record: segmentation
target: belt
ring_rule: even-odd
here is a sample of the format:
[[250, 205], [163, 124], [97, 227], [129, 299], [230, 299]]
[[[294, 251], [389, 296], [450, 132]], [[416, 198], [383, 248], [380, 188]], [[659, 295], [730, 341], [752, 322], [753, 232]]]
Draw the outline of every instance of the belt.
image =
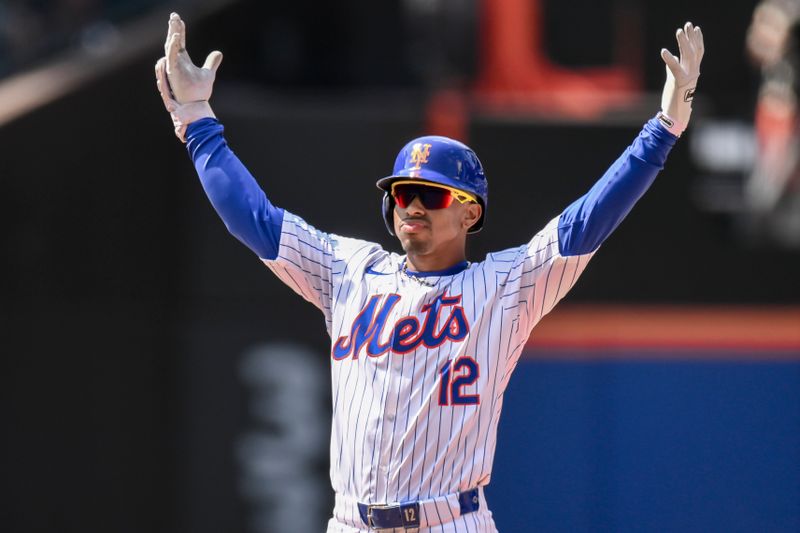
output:
[[[403, 528], [407, 529], [420, 527], [420, 505], [427, 502], [414, 501], [391, 505], [358, 503], [358, 508], [361, 519], [369, 528], [378, 530], [382, 529]], [[460, 514], [464, 515], [478, 510], [480, 506], [479, 489], [475, 488], [456, 494], [460, 509]]]

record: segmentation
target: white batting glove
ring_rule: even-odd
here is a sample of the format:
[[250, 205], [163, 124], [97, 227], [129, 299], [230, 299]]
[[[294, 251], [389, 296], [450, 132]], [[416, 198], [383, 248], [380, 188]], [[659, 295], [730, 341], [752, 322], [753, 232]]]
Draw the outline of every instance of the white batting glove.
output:
[[666, 65], [666, 81], [663, 91], [661, 104], [662, 108], [659, 119], [668, 130], [677, 136], [681, 135], [688, 125], [692, 110], [691, 106], [700, 72], [700, 66], [704, 52], [703, 36], [700, 27], [694, 27], [691, 22], [687, 22], [683, 28], [676, 31], [676, 38], [678, 42], [680, 58], [674, 56], [665, 48], [661, 50], [661, 56]]
[[222, 54], [218, 51], [211, 52], [207, 57], [202, 67], [195, 66], [186, 50], [186, 29], [185, 24], [177, 13], [171, 13], [165, 45], [166, 70], [175, 99], [181, 103], [209, 100], [211, 96], [216, 72], [222, 60]]
[[177, 13], [172, 13], [169, 20], [167, 37], [165, 43], [165, 56], [156, 63], [157, 84], [165, 106], [170, 113], [178, 138], [185, 143], [185, 130], [188, 125], [197, 120], [208, 117], [215, 117], [208, 102], [211, 96], [217, 70], [222, 60], [222, 54], [218, 51], [211, 52], [207, 57], [202, 67], [195, 66], [186, 50], [186, 29], [185, 24]]
[[193, 122], [207, 117], [216, 118], [207, 100], [202, 100], [181, 104], [174, 98], [168, 78], [166, 70], [166, 58], [161, 58], [156, 64], [155, 68], [157, 81], [157, 86], [165, 107], [170, 114], [173, 123], [175, 134], [182, 142], [186, 142], [185, 136], [186, 128]]

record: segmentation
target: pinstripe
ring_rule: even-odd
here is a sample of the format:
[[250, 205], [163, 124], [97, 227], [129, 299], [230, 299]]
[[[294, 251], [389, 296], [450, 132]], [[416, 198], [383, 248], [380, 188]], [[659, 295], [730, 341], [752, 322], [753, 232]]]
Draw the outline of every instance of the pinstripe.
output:
[[307, 291], [307, 287], [305, 287], [299, 283], [295, 277], [289, 269], [283, 267], [286, 277], [291, 281], [291, 285], [303, 298], [312, 303], [319, 308], [321, 306], [316, 303], [322, 303], [317, 300], [313, 294]]
[[547, 275], [545, 280], [543, 293], [542, 298], [542, 307], [543, 313], [545, 308], [547, 308], [546, 304], [546, 300], [548, 289], [550, 286], [549, 278], [552, 271], [552, 267], [547, 269]]
[[[414, 457], [416, 446], [418, 439], [417, 431], [419, 426], [419, 418], [414, 420], [414, 438], [411, 453], [411, 464], [408, 470], [408, 483], [406, 500], [411, 498], [411, 485], [414, 468]], [[425, 357], [422, 383], [420, 385], [420, 396], [419, 409], [421, 410], [423, 402], [428, 398], [424, 391], [424, 376], [428, 376], [428, 367], [429, 357]], [[423, 446], [423, 458], [426, 450], [427, 442], [427, 428], [430, 424], [426, 422], [426, 436], [425, 443]], [[434, 378], [432, 390], [435, 386], [437, 373], [435, 371], [433, 375]], [[442, 352], [439, 347], [437, 350], [437, 361], [434, 366], [438, 366], [438, 354]], [[399, 476], [398, 479], [398, 494], [400, 493], [399, 486]], [[424, 458], [423, 463], [422, 470], [424, 470]], [[421, 475], [425, 475], [423, 471]]]
[[[430, 418], [432, 415], [428, 414], [429, 418], [425, 431], [425, 442], [424, 449], [426, 453], [423, 457], [423, 464], [421, 470], [423, 478], [425, 475], [425, 465], [427, 461], [428, 439], [429, 431], [432, 424]], [[440, 382], [438, 369], [440, 368], [440, 358], [438, 357], [441, 353], [440, 348], [437, 352], [436, 367], [432, 377], [434, 391], [436, 387], [436, 384]], [[426, 496], [430, 496], [432, 489], [432, 476], [429, 476], [431, 483], [430, 481]], [[420, 484], [420, 493], [422, 493], [422, 488], [424, 479], [421, 479]], [[441, 422], [442, 411], [439, 409], [439, 418]], [[433, 464], [435, 469], [435, 461]], [[438, 435], [437, 437], [437, 443], [438, 441]]]
[[439, 512], [438, 506], [439, 506], [438, 502], [435, 502], [434, 507], [436, 511], [438, 520], [440, 523], [442, 522], [441, 515]]
[[[533, 326], [573, 287], [590, 256], [560, 257], [555, 219], [525, 245], [489, 254], [484, 261], [453, 274], [430, 276], [419, 281], [400, 273], [403, 257], [387, 253], [374, 244], [322, 233], [291, 214], [284, 217], [277, 259], [263, 262], [288, 286], [322, 310], [332, 342], [353, 335], [353, 321], [373, 296], [381, 296], [369, 320], [376, 321], [392, 292], [401, 298], [387, 309], [379, 328], [361, 330], [362, 352], [331, 361], [333, 414], [331, 457], [331, 481], [337, 492], [351, 499], [364, 499], [366, 503], [387, 503], [439, 496], [454, 491], [485, 484], [490, 474], [504, 392]], [[488, 509], [457, 518], [449, 503], [443, 511], [438, 504], [429, 510], [438, 526], [430, 529], [445, 532], [495, 531]], [[442, 304], [438, 315], [421, 310], [443, 296], [461, 297], [457, 304]], [[336, 515], [352, 524], [361, 523], [356, 508], [351, 508]], [[408, 353], [391, 352], [396, 337], [414, 348]], [[446, 330], [451, 320], [460, 327], [466, 319], [467, 334], [454, 342], [458, 329]], [[479, 404], [456, 404], [457, 395], [479, 395]], [[455, 380], [476, 368], [478, 378], [468, 386]], [[430, 332], [423, 337], [423, 330], [430, 327], [443, 341], [434, 347], [420, 342], [434, 342]], [[477, 366], [453, 368], [460, 357], [471, 357]], [[389, 344], [388, 351], [379, 355], [366, 353], [381, 342]], [[451, 371], [445, 383], [440, 372], [446, 361], [451, 361]], [[395, 323], [407, 316], [405, 333], [395, 329]], [[447, 387], [446, 405], [440, 405], [439, 388]], [[340, 521], [328, 529], [352, 531]], [[390, 412], [395, 416], [391, 423], [386, 418]], [[545, 288], [536, 290], [540, 280]]]
[[489, 530], [489, 525], [487, 521], [488, 521], [488, 516], [484, 514], [483, 513], [481, 517], [483, 522], [484, 528], [484, 530], [487, 531]]
[[[557, 269], [559, 269], [555, 275], [559, 277], [557, 284], [554, 278], [553, 283], [556, 287], [551, 304], [546, 307], [546, 312], [548, 312], [554, 308], [559, 299], [559, 295], [561, 280], [563, 277], [564, 269], [564, 265], [553, 265], [551, 268], [551, 273]], [[548, 278], [548, 285], [550, 280]]]
[[[366, 364], [367, 356], [362, 357], [356, 366], [356, 385], [354, 386], [354, 390], [358, 390], [358, 384], [362, 374], [366, 374]], [[364, 403], [364, 396], [366, 392], [366, 383], [361, 388], [361, 397], [358, 403], [358, 411], [354, 427], [357, 429]], [[351, 490], [356, 475], [356, 471], [353, 464], [350, 468], [350, 475], [349, 479], [348, 490]], [[350, 417], [352, 413], [352, 408], [348, 412], [348, 421], [345, 426], [348, 436], [350, 433]], [[377, 371], [377, 366], [375, 366], [375, 371]], [[364, 375], [365, 381], [366, 381], [366, 375]], [[352, 396], [355, 397], [355, 391]], [[344, 447], [342, 444], [341, 446], [342, 450]], [[357, 442], [355, 438], [353, 442]], [[354, 451], [354, 457], [356, 454], [354, 449]], [[341, 457], [341, 450], [340, 452], [340, 459]]]
[[[500, 337], [498, 340], [498, 350], [491, 352], [495, 354], [495, 365], [494, 376], [496, 376], [499, 368], [499, 363], [500, 345], [502, 338], [504, 313], [501, 310], [499, 314], [500, 318], [500, 327], [499, 325]], [[489, 422], [489, 431], [487, 431], [483, 449], [482, 469], [485, 470], [486, 453], [489, 446], [489, 439], [490, 435], [494, 437], [492, 430], [493, 417], [490, 415]], [[495, 393], [496, 383], [496, 379], [492, 379], [492, 390], [491, 394], [492, 402], [490, 412], [494, 411], [494, 407], [496, 402]]]
[[[483, 446], [483, 460], [486, 461], [486, 452], [489, 447], [489, 436], [492, 435], [492, 441], [494, 443], [495, 431], [492, 431], [492, 426], [496, 425], [495, 419], [495, 406], [499, 401], [500, 396], [494, 394], [497, 387], [497, 379], [500, 366], [500, 359], [499, 354], [501, 354], [500, 348], [503, 341], [503, 319], [505, 314], [501, 309], [500, 314], [500, 336], [498, 339], [498, 348], [496, 353], [495, 351], [495, 365], [494, 378], [492, 381], [492, 406], [489, 412], [491, 413], [489, 420], [489, 431], [486, 432], [486, 439]], [[511, 344], [511, 336], [509, 335], [508, 340], [508, 344]], [[501, 396], [502, 394], [502, 386], [501, 388]]]
[[[526, 341], [524, 340], [518, 343], [510, 352], [508, 358], [507, 356], [506, 363], [507, 363], [515, 358], [515, 355], [521, 353]], [[507, 369], [501, 381], [505, 381], [506, 377], [510, 374], [510, 370]]]
[[453, 524], [453, 528], [454, 532], [458, 531], [457, 523], [455, 521], [455, 516], [453, 513], [452, 509], [448, 504], [446, 507], [451, 518], [451, 523]]
[[[384, 382], [384, 386], [381, 390], [381, 395], [378, 402], [379, 408], [379, 413], [383, 411], [383, 403], [384, 397], [389, 381], [389, 373], [387, 367], [387, 378]], [[374, 388], [374, 381], [381, 364], [389, 364], [389, 357], [375, 363], [373, 374], [373, 382], [371, 386]], [[364, 431], [362, 442], [362, 456], [361, 467], [363, 472], [365, 468], [364, 463], [364, 449], [366, 442], [368, 432]], [[380, 442], [380, 436], [373, 441], [372, 452], [372, 462], [374, 465], [374, 452], [378, 449]], [[372, 480], [372, 473], [376, 469], [372, 468], [368, 477], [369, 488], [371, 489], [370, 494], [373, 494], [374, 486]], [[372, 406], [375, 398], [371, 396], [370, 407], [367, 414], [369, 420], [372, 416]], [[377, 417], [378, 429], [375, 430], [378, 435], [378, 430], [382, 428], [382, 417]], [[373, 503], [371, 497], [367, 503]]]
[[[448, 480], [447, 487], [453, 487], [452, 479], [455, 468], [456, 457], [457, 458], [460, 447], [464, 427], [466, 420], [466, 412], [469, 406], [463, 406], [463, 410], [460, 417], [461, 422], [460, 427], [456, 441], [456, 449], [452, 456], [451, 468], [449, 469], [450, 476]], [[463, 293], [464, 283], [464, 279], [462, 276], [460, 293]], [[480, 384], [476, 382], [476, 389], [480, 389]], [[445, 467], [446, 465], [446, 457], [445, 459]], [[457, 483], [455, 487], [459, 487]]]
[[[347, 260], [343, 260], [345, 267], [341, 275], [342, 279], [345, 279], [347, 276], [347, 271], [351, 264], [351, 262]], [[360, 248], [353, 253], [351, 257], [357, 257], [360, 252], [369, 246], [369, 244], [366, 244]], [[336, 297], [336, 302], [340, 301], [343, 283], [340, 283], [338, 289]], [[358, 272], [362, 263], [366, 262], [367, 257], [363, 257], [359, 263], [359, 268], [353, 269], [352, 268], [351, 272]], [[349, 293], [349, 287], [348, 289], [348, 295]]]
[[309, 284], [311, 288], [322, 293], [323, 296], [330, 297], [330, 293], [325, 291], [324, 284], [330, 284], [330, 277], [323, 277], [320, 275], [316, 274], [297, 263], [290, 258], [283, 256], [278, 257], [286, 262], [287, 262], [295, 267], [295, 269], [302, 272], [305, 278], [316, 279], [322, 283], [316, 284]]
[[[461, 467], [459, 479], [463, 480], [469, 483], [469, 480], [464, 480], [464, 467], [467, 461], [468, 442], [470, 434], [468, 433], [464, 440], [463, 457], [461, 463]], [[472, 283], [472, 290], [471, 294], [472, 304], [472, 316], [476, 317], [476, 297], [477, 293], [475, 289], [475, 279], [476, 271], [472, 270], [470, 278]], [[477, 330], [480, 331], [483, 323], [483, 313], [481, 313], [477, 326]], [[479, 435], [480, 423], [480, 416], [477, 417], [478, 431]], [[484, 302], [486, 299], [485, 287], [484, 288]], [[476, 354], [476, 358], [480, 358], [482, 354]]]
[[546, 258], [544, 264], [538, 265], [527, 271], [521, 272], [517, 277], [508, 279], [503, 283], [499, 285], [502, 287], [509, 283], [513, 283], [521, 279], [525, 274], [529, 274], [537, 270], [546, 266], [550, 267], [551, 266], [549, 262], [557, 255], [553, 254]]
[[[392, 451], [394, 446], [394, 442], [397, 431], [398, 410], [401, 394], [400, 390], [397, 390], [395, 398], [395, 406], [393, 418], [392, 429], [389, 448], [389, 469], [391, 473], [387, 473], [385, 483], [384, 497], [382, 501], [386, 502], [390, 501], [389, 496], [389, 487], [393, 472], [392, 469], [392, 465], [394, 457]], [[405, 357], [401, 357], [400, 375], [402, 379], [405, 361]], [[396, 501], [396, 498], [392, 498], [391, 501]], [[390, 362], [390, 370], [391, 368], [391, 360]]]
[[[482, 265], [481, 272], [483, 280], [484, 292], [484, 302], [488, 301], [488, 289], [486, 279], [486, 273], [485, 271], [486, 265]], [[473, 447], [473, 454], [477, 452], [476, 447], [477, 447], [480, 431], [482, 417], [479, 413], [478, 420], [478, 427], [475, 436], [475, 441]], [[477, 462], [473, 460], [470, 470], [470, 474], [468, 478], [469, 482], [474, 479], [473, 472]], [[484, 356], [488, 365], [489, 355], [489, 349], [488, 351], [489, 343], [489, 335], [486, 335], [487, 349]], [[484, 313], [481, 313], [479, 321], [480, 327], [479, 331], [483, 332], [483, 323]]]
[[[452, 448], [452, 442], [453, 428], [455, 416], [455, 409], [451, 408], [449, 411], [450, 426], [447, 434], [446, 443], [443, 449], [445, 453], [443, 455], [441, 462], [441, 474], [439, 484], [438, 494], [445, 494], [450, 491], [444, 486], [444, 478], [448, 454], [447, 452]], [[439, 448], [441, 453], [442, 448]]]
[[[338, 400], [342, 393], [342, 390], [347, 391], [349, 381], [354, 371], [357, 375], [356, 379], [358, 380], [358, 375], [359, 373], [357, 364], [352, 364], [348, 369], [346, 378], [345, 378], [343, 387], [338, 388], [334, 403], [333, 412], [338, 415]], [[341, 472], [340, 468], [345, 447], [343, 445], [345, 436], [347, 432], [349, 424], [349, 416], [352, 411], [348, 411], [347, 422], [341, 427], [341, 431], [339, 431], [339, 456], [337, 460], [337, 469]], [[361, 302], [363, 307], [365, 302]], [[364, 297], [366, 302], [366, 294]]]
[[[414, 425], [414, 432], [415, 436], [412, 442], [411, 457], [411, 466], [409, 469], [409, 486], [408, 490], [410, 493], [410, 480], [413, 470], [414, 445], [417, 441], [416, 437], [418, 422], [418, 418], [413, 421]], [[406, 409], [406, 419], [405, 426], [408, 427], [408, 421], [410, 414], [410, 407], [412, 399], [411, 391], [409, 391], [408, 402], [409, 402], [408, 409]], [[398, 472], [397, 479], [397, 489], [396, 493], [399, 499], [401, 481], [402, 477], [400, 472]], [[405, 442], [401, 441], [399, 463], [402, 464], [404, 454]], [[416, 362], [419, 357], [413, 357], [413, 363], [411, 375], [412, 381], [416, 372]], [[424, 394], [420, 394], [420, 408], [424, 398]], [[424, 379], [423, 382], [419, 387], [424, 387]], [[396, 414], [395, 419], [395, 423], [398, 418]], [[427, 368], [427, 356], [426, 359], [426, 370]], [[398, 404], [399, 402], [399, 394], [398, 396]], [[403, 358], [403, 363], [406, 361]], [[410, 313], [411, 308], [409, 308]]]
[[[282, 235], [286, 234], [295, 237], [298, 242], [305, 245], [309, 248], [318, 251], [324, 255], [329, 256], [333, 255], [331, 252], [324, 249], [322, 247], [316, 246], [312, 243], [304, 240], [300, 238], [301, 236], [297, 233], [293, 233], [287, 230], [282, 232]], [[308, 230], [304, 228], [304, 232], [308, 232]]]
[[[376, 431], [377, 437], [372, 452], [372, 459], [369, 480], [369, 492], [370, 496], [367, 503], [372, 503], [376, 501], [374, 497], [377, 493], [377, 473], [375, 476], [374, 483], [372, 474], [376, 472], [375, 461], [375, 454], [380, 448], [383, 435], [383, 417], [378, 417], [378, 428]], [[390, 381], [390, 373], [388, 369], [388, 365], [390, 364], [390, 359], [386, 358], [385, 363], [387, 364], [387, 378], [382, 389], [381, 395], [381, 399], [379, 403], [380, 407], [379, 413], [383, 413], [385, 408], [384, 403], [386, 398], [386, 394]]]
[[[439, 409], [439, 424], [437, 424], [437, 436], [435, 450], [440, 450], [441, 434], [442, 425], [441, 422], [445, 412], [443, 409]], [[433, 483], [436, 467], [438, 456], [434, 455], [431, 468], [431, 471], [428, 494], [434, 494], [433, 489]]]
[[[314, 264], [326, 269], [330, 267], [328, 265], [317, 260], [308, 254], [304, 253], [299, 247], [294, 247], [287, 243], [286, 243], [281, 246], [283, 252], [278, 257], [285, 258], [289, 257], [284, 253], [288, 250], [293, 251], [297, 257], [301, 257], [306, 263]], [[322, 253], [323, 257], [329, 256], [332, 254], [326, 254]], [[294, 235], [289, 233], [288, 233], [285, 235]], [[298, 242], [302, 242], [298, 238]]]
[[[294, 266], [308, 277], [315, 278], [325, 283], [330, 283], [330, 277], [323, 278], [323, 277], [305, 268], [288, 257], [284, 256], [279, 256], [280, 258]], [[311, 288], [321, 293], [322, 297], [330, 298], [330, 293], [325, 291], [325, 286], [321, 283], [319, 284], [310, 284]], [[289, 273], [288, 269], [285, 269], [287, 273]], [[295, 283], [298, 282], [292, 278]], [[329, 270], [329, 267], [324, 267]]]
[[[380, 413], [385, 413], [385, 402], [389, 401], [386, 392], [388, 391], [391, 380], [391, 357], [387, 357], [384, 362], [387, 366], [387, 375], [384, 388], [382, 389]], [[375, 465], [375, 451], [379, 452], [381, 449], [383, 438], [383, 430], [385, 418], [382, 416], [378, 416], [378, 426], [379, 435], [376, 440], [376, 444], [373, 450], [372, 461], [372, 467], [371, 472], [376, 472], [377, 469]], [[378, 491], [378, 479], [376, 473], [374, 485], [370, 483], [370, 496], [377, 495]], [[369, 501], [371, 503], [377, 501], [371, 497]]]
[[[411, 443], [412, 447], [410, 455], [411, 455], [412, 468], [409, 468], [409, 492], [410, 490], [410, 479], [413, 468], [413, 462], [414, 442], [416, 442], [416, 428], [418, 423], [418, 419], [413, 420], [415, 431], [415, 439]], [[408, 427], [408, 421], [410, 416], [412, 396], [413, 391], [409, 391], [408, 398], [408, 407], [405, 409], [406, 415], [405, 427]], [[404, 456], [405, 444], [405, 439], [402, 439], [400, 449], [399, 465], [402, 465]], [[397, 481], [397, 489], [396, 494], [399, 495], [401, 491], [400, 489], [402, 476], [401, 475], [400, 468], [398, 468]], [[412, 381], [415, 375], [417, 357], [413, 357], [411, 376]], [[395, 423], [399, 417], [400, 416], [395, 416]], [[420, 400], [420, 405], [422, 400], [422, 394]], [[403, 364], [405, 363], [405, 359], [403, 359]]]
[[[401, 392], [398, 391], [397, 396], [397, 400], [395, 403], [394, 420], [390, 445], [389, 450], [393, 449], [395, 436], [397, 433], [397, 422], [399, 418], [397, 410], [399, 406]], [[402, 465], [403, 448], [401, 439], [400, 457], [397, 463], [398, 467]], [[401, 363], [400, 375], [402, 376], [405, 365], [406, 358], [403, 356]], [[389, 498], [388, 490], [389, 486], [387, 478], [386, 494], [385, 492], [384, 501], [390, 501]], [[435, 297], [436, 293], [432, 296], [428, 294], [426, 304], [430, 304]], [[397, 494], [399, 495], [400, 472], [397, 473], [398, 485]], [[419, 348], [413, 352], [414, 358], [415, 359]], [[406, 416], [406, 425], [407, 423], [409, 413], [407, 411]], [[395, 497], [392, 501], [396, 501], [400, 498]], [[391, 452], [389, 457], [392, 457]]]
[[[368, 300], [368, 295], [366, 291], [365, 292], [361, 303], [362, 309], [364, 304]], [[341, 289], [343, 284], [339, 283], [339, 292], [337, 295], [336, 302], [340, 301], [340, 297]], [[334, 401], [334, 412], [336, 412], [336, 408], [338, 400], [338, 394]], [[331, 335], [331, 340], [337, 339], [339, 335]], [[348, 297], [350, 293], [350, 287], [348, 287], [346, 297]], [[366, 261], [366, 257], [361, 260], [360, 264]], [[339, 332], [343, 329], [340, 325]], [[347, 269], [345, 266], [345, 273]]]
[[[341, 466], [342, 455], [340, 450], [344, 450], [343, 441], [348, 428], [347, 425], [342, 428], [339, 445], [340, 453], [337, 463], [337, 468]], [[355, 366], [355, 372], [358, 372], [358, 365], [349, 365], [347, 375], [344, 385], [344, 390], [347, 390], [347, 382], [348, 384]], [[341, 392], [341, 388], [336, 389], [334, 401], [333, 413], [338, 413], [338, 403]], [[369, 295], [365, 292], [362, 299], [361, 307], [365, 304]], [[359, 268], [364, 263], [365, 263], [368, 256], [364, 256], [359, 262]], [[350, 292], [350, 287], [348, 287], [346, 296], [349, 296]], [[359, 249], [356, 253], [357, 254], [366, 247], [366, 246]], [[339, 293], [341, 293], [342, 284], [339, 285]], [[335, 335], [331, 335], [332, 340], [338, 337]], [[347, 270], [348, 264], [345, 268], [345, 273]], [[337, 300], [341, 296], [337, 295]], [[349, 415], [348, 417], [348, 426], [349, 424]]]
[[[364, 459], [367, 437], [369, 433], [368, 431], [363, 431], [361, 442], [361, 472], [364, 472]], [[379, 364], [375, 362], [373, 369], [372, 379], [369, 385], [370, 389], [374, 388], [375, 380], [377, 376]], [[369, 421], [373, 406], [375, 400], [375, 396], [371, 394], [369, 401], [369, 406], [367, 409], [367, 418]], [[361, 407], [359, 407], [359, 415], [356, 421], [356, 427], [358, 427], [361, 413]], [[362, 402], [358, 402], [363, 406], [363, 400], [364, 392], [362, 392]], [[355, 477], [355, 470], [354, 466], [351, 470]], [[375, 449], [374, 442], [372, 448]], [[354, 456], [359, 454], [354, 453]], [[365, 388], [366, 390], [366, 383]]]
[[[466, 412], [469, 407], [465, 405], [457, 410], [460, 414], [461, 425], [458, 431], [458, 437], [456, 440], [456, 451], [450, 455], [451, 459], [448, 482], [445, 486], [449, 488], [452, 487], [453, 479], [453, 470], [455, 469], [456, 461], [456, 457], [461, 446], [461, 436], [464, 430], [464, 425], [466, 418]], [[462, 272], [461, 283], [461, 289], [458, 294], [464, 294], [464, 279], [467, 275]], [[451, 345], [451, 354], [448, 359], [453, 360], [452, 352], [456, 345]], [[443, 464], [443, 468], [447, 468], [447, 457], [446, 455]], [[451, 417], [450, 422], [452, 428], [453, 418], [455, 417]], [[453, 431], [451, 430], [450, 434], [453, 435]], [[467, 356], [471, 354], [463, 354]], [[462, 299], [462, 304], [464, 303]]]
[[[476, 515], [481, 513], [470, 513], [469, 517], [472, 521], [475, 527], [476, 531], [476, 532], [480, 532], [480, 528], [477, 519]], [[482, 506], [486, 506], [485, 502], [480, 502]]]

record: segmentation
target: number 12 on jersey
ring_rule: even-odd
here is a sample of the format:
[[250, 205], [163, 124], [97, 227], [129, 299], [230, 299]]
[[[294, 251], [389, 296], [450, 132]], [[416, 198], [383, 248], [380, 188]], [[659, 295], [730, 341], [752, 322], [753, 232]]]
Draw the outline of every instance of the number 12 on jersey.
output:
[[465, 355], [454, 360], [448, 360], [440, 370], [441, 377], [439, 391], [439, 405], [444, 406], [467, 405], [477, 405], [480, 401], [480, 394], [466, 394], [462, 391], [462, 387], [468, 386], [474, 384], [477, 380], [479, 376], [479, 364], [471, 357]]

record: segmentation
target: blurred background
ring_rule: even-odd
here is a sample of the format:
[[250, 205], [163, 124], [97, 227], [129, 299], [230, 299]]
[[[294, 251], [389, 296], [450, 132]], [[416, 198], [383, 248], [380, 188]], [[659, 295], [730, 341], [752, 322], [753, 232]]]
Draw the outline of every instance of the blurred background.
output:
[[330, 423], [328, 341], [319, 312], [278, 282], [249, 251], [229, 235], [207, 202], [155, 89], [153, 64], [162, 55], [169, 11], [179, 11], [188, 24], [188, 49], [197, 63], [213, 48], [225, 53], [212, 101], [231, 145], [275, 202], [328, 231], [373, 240], [397, 251], [381, 220], [375, 179], [388, 173], [398, 149], [410, 138], [424, 132], [457, 136], [475, 148], [487, 170], [492, 194], [486, 229], [470, 240], [470, 259], [523, 242], [592, 184], [658, 110], [665, 71], [658, 50], [676, 50], [674, 31], [688, 19], [703, 27], [707, 49], [690, 128], [677, 144], [657, 182], [598, 254], [566, 301], [536, 328], [508, 391], [488, 502], [503, 532], [554, 531], [800, 532], [800, 209], [796, 26], [800, 1], [652, 2], [629, 0], [367, 0], [268, 2], [249, 0], [8, 0], [0, 2], [0, 236], [3, 251], [0, 284], [0, 532], [321, 532], [332, 507], [327, 454]]

